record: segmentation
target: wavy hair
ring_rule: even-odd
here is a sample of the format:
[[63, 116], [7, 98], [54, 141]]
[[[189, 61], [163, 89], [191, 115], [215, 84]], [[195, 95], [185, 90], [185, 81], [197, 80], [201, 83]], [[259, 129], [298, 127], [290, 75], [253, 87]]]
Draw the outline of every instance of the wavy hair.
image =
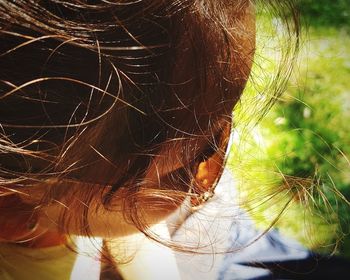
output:
[[[197, 164], [217, 153], [223, 163], [232, 121], [232, 111], [239, 100], [249, 76], [255, 47], [254, 37], [253, 5], [267, 8], [284, 21], [288, 37], [293, 38], [281, 60], [273, 93], [259, 114], [263, 114], [282, 91], [289, 71], [283, 73], [284, 67], [290, 68], [299, 35], [299, 28], [294, 1], [230, 1], [218, 0], [212, 1], [190, 0], [168, 1], [161, 0], [111, 1], [52, 0], [48, 1], [0, 1], [0, 162], [0, 204], [2, 216], [14, 215], [29, 208], [38, 211], [46, 205], [63, 201], [69, 208], [61, 218], [62, 228], [73, 219], [77, 220], [84, 234], [90, 235], [88, 222], [89, 206], [97, 201], [100, 206], [113, 211], [113, 196], [123, 196], [123, 215], [144, 233], [149, 226], [143, 218], [143, 212], [164, 209], [168, 204], [179, 205], [188, 194], [190, 182], [194, 180]], [[25, 197], [23, 207], [14, 207], [3, 202], [14, 196]], [[76, 205], [68, 199], [79, 197], [80, 204]], [[161, 198], [157, 206], [153, 198]]]

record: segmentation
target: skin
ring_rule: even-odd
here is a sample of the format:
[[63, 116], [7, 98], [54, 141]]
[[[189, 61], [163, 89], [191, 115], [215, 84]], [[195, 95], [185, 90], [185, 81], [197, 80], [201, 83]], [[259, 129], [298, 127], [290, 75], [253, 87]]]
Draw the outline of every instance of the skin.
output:
[[[125, 219], [121, 210], [123, 199], [118, 190], [116, 197], [113, 201], [113, 205], [116, 210], [112, 212], [99, 206], [98, 202], [92, 204], [89, 209], [90, 209], [88, 218], [89, 220], [90, 229], [94, 236], [98, 236], [106, 238], [112, 238], [124, 236], [139, 232], [139, 230], [131, 223], [125, 220]], [[164, 207], [156, 207], [156, 209], [147, 209], [144, 218], [148, 225], [152, 225], [156, 224], [160, 221], [164, 220], [178, 208], [184, 199], [184, 196], [175, 203], [170, 203], [166, 200], [162, 201], [161, 198], [155, 199], [146, 204], [152, 205], [153, 203], [157, 205], [164, 205]], [[204, 191], [212, 185], [216, 179], [221, 168], [220, 163], [217, 158], [219, 156], [216, 155], [204, 162], [200, 163], [196, 177], [202, 190]], [[48, 228], [53, 232], [55, 232], [56, 224], [64, 208], [61, 204], [59, 205], [50, 205], [42, 210], [43, 214], [41, 218], [40, 223], [43, 228]], [[70, 222], [69, 228], [69, 232], [75, 234], [84, 234], [81, 230], [79, 225]], [[159, 176], [164, 176], [173, 170], [164, 170], [163, 173], [159, 173]], [[146, 180], [154, 180], [154, 178], [146, 178]], [[100, 190], [96, 189], [96, 193]]]
[[[64, 205], [69, 203], [61, 200], [60, 203], [52, 204], [42, 209], [39, 213], [39, 217], [38, 224], [35, 224], [37, 217], [30, 212], [25, 213], [19, 216], [4, 228], [0, 232], [0, 238], [4, 241], [11, 235], [13, 243], [19, 240], [28, 240], [25, 242], [19, 242], [20, 245], [36, 248], [40, 248], [53, 246], [65, 243], [66, 239], [65, 233], [58, 229], [57, 225], [60, 217], [67, 208]], [[97, 202], [91, 205], [88, 217], [89, 221], [90, 229], [94, 236], [100, 236], [106, 238], [114, 238], [129, 235], [140, 231], [134, 225], [126, 221], [122, 212], [117, 210], [112, 212], [101, 207], [100, 208]], [[217, 153], [207, 160], [199, 164], [198, 171], [195, 177], [199, 187], [204, 192], [214, 183], [221, 168], [221, 162]], [[179, 204], [170, 204], [164, 200], [165, 207], [160, 209], [146, 212], [145, 219], [149, 225], [156, 224], [166, 218], [178, 208]], [[68, 229], [70, 234], [84, 235], [79, 224], [71, 222]], [[118, 198], [118, 191], [113, 202], [115, 209], [122, 209], [122, 198]], [[170, 169], [158, 169], [159, 175], [163, 176], [173, 171]], [[71, 183], [69, 188], [81, 189], [80, 185], [75, 182], [75, 186]], [[96, 193], [100, 192], [100, 187], [96, 185]], [[28, 230], [28, 225], [32, 225], [33, 229]], [[150, 177], [155, 172], [150, 172]], [[155, 203], [161, 204], [159, 200]], [[180, 205], [182, 200], [178, 200]], [[16, 202], [20, 203], [20, 199]]]

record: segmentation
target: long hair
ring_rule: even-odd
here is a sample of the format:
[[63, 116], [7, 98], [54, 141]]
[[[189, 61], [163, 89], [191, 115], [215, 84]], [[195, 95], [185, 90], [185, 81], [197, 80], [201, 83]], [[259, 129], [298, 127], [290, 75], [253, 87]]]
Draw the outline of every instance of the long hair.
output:
[[[179, 205], [187, 194], [199, 163], [217, 152], [224, 162], [227, 141], [232, 122], [232, 112], [241, 95], [249, 75], [255, 47], [253, 5], [251, 1], [208, 1], [190, 0], [172, 1], [150, 0], [128, 1], [69, 1], [54, 0], [46, 1], [1, 1], [0, 6], [0, 177], [0, 212], [14, 215], [31, 207], [37, 211], [47, 204], [63, 202], [70, 207], [62, 217], [62, 228], [74, 218], [85, 235], [90, 233], [88, 221], [89, 206], [94, 203], [113, 211], [113, 196], [123, 197], [123, 215], [143, 232], [148, 228], [147, 222], [143, 217], [146, 211], [161, 211], [169, 205]], [[293, 19], [293, 1], [260, 1], [282, 14], [283, 19]], [[25, 203], [16, 209], [3, 202], [11, 196], [19, 196]], [[79, 198], [79, 204], [73, 204], [73, 198]]]

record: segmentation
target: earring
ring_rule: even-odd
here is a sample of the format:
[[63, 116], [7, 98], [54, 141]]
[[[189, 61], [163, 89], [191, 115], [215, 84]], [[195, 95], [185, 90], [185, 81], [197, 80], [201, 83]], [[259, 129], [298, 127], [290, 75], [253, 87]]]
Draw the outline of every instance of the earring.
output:
[[193, 211], [197, 210], [201, 208], [202, 208], [205, 203], [206, 202], [214, 196], [215, 192], [215, 188], [216, 184], [210, 184], [208, 179], [202, 179], [202, 180], [198, 182], [194, 179], [193, 179], [191, 183], [191, 191], [190, 189], [191, 197], [191, 207]]

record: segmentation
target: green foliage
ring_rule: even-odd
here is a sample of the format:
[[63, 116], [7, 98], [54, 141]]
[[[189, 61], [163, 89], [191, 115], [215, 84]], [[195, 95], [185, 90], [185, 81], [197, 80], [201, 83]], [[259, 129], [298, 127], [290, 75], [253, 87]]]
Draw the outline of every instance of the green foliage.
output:
[[271, 123], [265, 126], [281, 136], [270, 148], [272, 154], [277, 150], [284, 150], [287, 155], [279, 165], [282, 172], [287, 175], [306, 177], [317, 175], [325, 179], [330, 176], [338, 189], [346, 191], [350, 189], [350, 165], [348, 155], [350, 155], [350, 128], [348, 124], [350, 120], [350, 83], [349, 79], [350, 73], [350, 54], [346, 48], [350, 46], [350, 36], [342, 36], [345, 34], [339, 34], [322, 41], [310, 41], [309, 50], [313, 50], [312, 56], [305, 57], [305, 53], [301, 58], [301, 61], [308, 61], [307, 65], [300, 66], [298, 76], [288, 90], [285, 99], [279, 101], [271, 116], [280, 120], [277, 127], [271, 129]]
[[276, 224], [284, 233], [296, 237], [310, 248], [323, 252], [335, 252], [350, 258], [350, 143], [350, 35], [343, 29], [336, 29], [332, 27], [319, 26], [309, 30], [309, 40], [302, 46], [299, 63], [286, 92], [260, 124], [256, 128], [246, 127], [247, 114], [253, 114], [251, 108], [260, 108], [253, 102], [261, 97], [257, 91], [270, 82], [266, 74], [271, 68], [271, 52], [262, 53], [261, 48], [262, 42], [258, 40], [259, 53], [257, 57], [258, 61], [252, 76], [262, 79], [255, 79], [248, 85], [243, 101], [235, 116], [237, 124], [236, 143], [232, 149], [229, 163], [241, 187], [242, 205], [247, 208], [257, 223], [265, 228], [275, 221], [285, 208], [283, 216]]
[[[346, 49], [350, 44], [350, 37], [341, 32], [322, 39], [321, 44], [317, 41], [311, 42], [309, 48], [313, 53], [307, 57], [303, 56], [302, 61], [308, 60], [307, 67], [301, 66], [294, 85], [290, 86], [287, 92], [287, 98], [279, 101], [270, 117], [279, 120], [279, 126], [271, 126], [272, 118], [264, 123], [266, 129], [274, 132], [274, 140], [268, 149], [268, 156], [275, 159], [275, 163], [283, 174], [296, 177], [311, 178], [318, 187], [317, 192], [312, 192], [312, 199], [320, 215], [328, 216], [330, 222], [338, 226], [338, 233], [333, 236], [334, 243], [338, 238], [343, 238], [342, 234], [350, 234], [350, 217], [349, 213], [350, 189], [350, 163], [349, 159], [350, 153], [350, 102], [349, 93], [350, 83], [349, 79], [350, 73], [350, 54]], [[339, 245], [338, 250], [344, 255], [349, 253], [346, 249], [349, 240], [345, 238], [345, 243]], [[304, 82], [300, 77], [307, 77]], [[296, 192], [301, 190], [297, 187]]]
[[315, 27], [333, 26], [337, 27], [342, 26], [346, 26], [350, 27], [350, 1], [348, 0], [299, 0], [298, 3], [303, 19], [309, 24]]

